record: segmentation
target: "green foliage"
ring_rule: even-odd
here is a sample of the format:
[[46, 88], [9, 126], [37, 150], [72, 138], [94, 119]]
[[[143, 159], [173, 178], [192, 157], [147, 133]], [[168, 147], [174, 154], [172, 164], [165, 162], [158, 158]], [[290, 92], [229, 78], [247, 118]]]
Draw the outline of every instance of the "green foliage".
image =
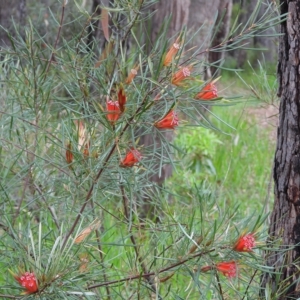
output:
[[177, 158], [182, 161], [182, 164], [191, 169], [194, 173], [204, 172], [203, 169], [207, 171], [212, 174], [215, 174], [215, 170], [212, 164], [211, 160], [214, 156], [216, 152], [216, 148], [217, 144], [222, 144], [222, 142], [218, 139], [216, 135], [212, 130], [201, 127], [196, 128], [189, 128], [187, 132], [179, 132], [174, 142], [177, 147], [181, 150], [182, 154]]
[[194, 127], [188, 127], [183, 130], [179, 130], [174, 141], [174, 144], [177, 150], [174, 158], [177, 162], [173, 175], [168, 180], [168, 186], [172, 192], [181, 195], [188, 195], [190, 191], [194, 189], [197, 184], [204, 181], [209, 178], [215, 178], [216, 171], [212, 161], [216, 154], [217, 145], [222, 143], [211, 129], [200, 127], [192, 128]]
[[[16, 297], [25, 290], [6, 270], [17, 273], [18, 269], [33, 272], [37, 278], [40, 290], [34, 295], [24, 295], [23, 299], [179, 299], [208, 298], [215, 299], [252, 297], [257, 291], [258, 283], [251, 284], [260, 274], [263, 263], [258, 244], [253, 254], [233, 251], [234, 242], [244, 231], [253, 232], [263, 241], [265, 236], [259, 232], [264, 220], [263, 213], [243, 219], [238, 216], [237, 205], [229, 209], [209, 183], [197, 181], [203, 170], [218, 174], [215, 159], [224, 143], [223, 138], [206, 128], [214, 128], [218, 118], [213, 112], [203, 113], [207, 106], [219, 106], [221, 110], [230, 109], [237, 98], [221, 96], [210, 101], [195, 100], [195, 96], [208, 82], [197, 83], [206, 62], [196, 54], [198, 50], [187, 56], [184, 47], [185, 31], [180, 32], [182, 46], [166, 67], [163, 63], [174, 39], [167, 42], [165, 27], [148, 54], [144, 50], [144, 44], [135, 35], [138, 25], [148, 19], [140, 12], [154, 2], [119, 0], [106, 9], [109, 16], [111, 33], [99, 55], [92, 50], [100, 43], [88, 34], [99, 21], [105, 22], [100, 15], [90, 15], [81, 6], [77, 5], [79, 17], [71, 21], [73, 28], [82, 28], [70, 38], [61, 35], [67, 1], [63, 1], [60, 11], [51, 14], [49, 21], [57, 30], [55, 37], [41, 36], [33, 25], [25, 29], [25, 37], [10, 35], [11, 48], [0, 51], [4, 58], [1, 62], [0, 77], [1, 82], [0, 183], [1, 230], [0, 235], [1, 266], [0, 283], [3, 297]], [[177, 166], [173, 156], [176, 147], [186, 154], [184, 158], [180, 155], [177, 159], [187, 166], [194, 177], [186, 198], [151, 180], [153, 175], [162, 175], [166, 165]], [[165, 117], [176, 110], [181, 118], [188, 120], [188, 134], [179, 134], [174, 146], [168, 135], [177, 125], [176, 119], [166, 120], [167, 126], [157, 126]], [[217, 270], [218, 262], [236, 261], [240, 276], [231, 282]], [[174, 85], [173, 75], [193, 65], [193, 74], [184, 80], [194, 80], [192, 85]], [[120, 109], [113, 111], [108, 108], [109, 100], [117, 101]], [[125, 82], [133, 67], [138, 73], [132, 82]], [[142, 157], [126, 158], [133, 150], [140, 152]], [[255, 34], [258, 30], [250, 24], [246, 34]], [[127, 99], [122, 110], [120, 99], [123, 91]], [[270, 22], [268, 18], [259, 21], [259, 29]], [[175, 184], [188, 190], [183, 178]], [[233, 41], [238, 44], [245, 36], [237, 34]], [[134, 52], [128, 51], [129, 40], [133, 45]], [[141, 142], [147, 136], [151, 143]], [[250, 18], [255, 21], [256, 12]], [[218, 50], [224, 50], [224, 44]]]
[[265, 116], [266, 108], [255, 106], [240, 107], [233, 108], [229, 111], [225, 111], [215, 108], [214, 112], [220, 116], [224, 121], [234, 125], [235, 131], [229, 128], [220, 121], [217, 125], [221, 130], [226, 132], [227, 136], [219, 132], [218, 137], [222, 137], [223, 147], [218, 146], [213, 161], [217, 171], [217, 175], [216, 179], [224, 197], [230, 206], [233, 198], [240, 203], [242, 213], [248, 215], [258, 208], [261, 209], [266, 205], [266, 198], [269, 206], [272, 197], [269, 195], [272, 194], [271, 183], [272, 179], [271, 175], [273, 158], [275, 147], [274, 119], [276, 119], [277, 109], [270, 107], [271, 115], [270, 121]]

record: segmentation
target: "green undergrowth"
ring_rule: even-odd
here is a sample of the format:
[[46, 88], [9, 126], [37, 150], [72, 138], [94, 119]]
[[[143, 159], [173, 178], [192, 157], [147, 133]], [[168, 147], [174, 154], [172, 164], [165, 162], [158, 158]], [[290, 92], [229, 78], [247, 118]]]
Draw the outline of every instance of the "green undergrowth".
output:
[[[236, 130], [229, 129], [223, 122], [218, 122], [217, 127], [222, 131], [226, 132], [226, 135], [220, 132], [216, 134], [221, 138], [222, 135], [223, 146], [217, 146], [216, 154], [213, 159], [213, 163], [216, 169], [216, 181], [222, 196], [228, 205], [236, 204], [240, 204], [240, 209], [247, 215], [249, 211], [253, 211], [263, 207], [272, 197], [272, 190], [270, 194], [272, 175], [271, 177], [273, 159], [275, 150], [275, 141], [271, 134], [272, 128], [263, 127], [260, 122], [259, 118], [255, 117], [254, 113], [243, 107], [238, 107], [225, 110], [215, 109], [214, 112], [221, 116], [222, 120], [232, 125]], [[260, 112], [257, 107], [253, 112]]]
[[275, 148], [275, 128], [266, 121], [262, 120], [266, 107], [253, 102], [229, 107], [213, 107], [213, 113], [217, 118], [211, 116], [211, 120], [217, 130], [202, 128], [193, 128], [179, 131], [174, 142], [181, 150], [177, 152], [179, 165], [169, 181], [169, 185], [175, 192], [184, 197], [189, 197], [189, 192], [201, 182], [206, 182], [220, 202], [230, 210], [238, 205], [240, 217], [244, 217], [256, 211], [267, 211], [272, 199], [272, 166]]

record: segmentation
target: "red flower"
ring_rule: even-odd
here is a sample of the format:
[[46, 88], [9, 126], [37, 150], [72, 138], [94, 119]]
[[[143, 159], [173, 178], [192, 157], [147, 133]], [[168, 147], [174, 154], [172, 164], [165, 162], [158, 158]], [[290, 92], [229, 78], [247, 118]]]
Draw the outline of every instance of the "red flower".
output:
[[231, 261], [227, 262], [221, 262], [217, 264], [216, 265], [216, 269], [224, 275], [229, 278], [233, 278], [236, 277], [237, 273], [237, 265], [235, 261]]
[[184, 67], [182, 68], [174, 74], [171, 80], [172, 84], [176, 85], [177, 86], [181, 86], [183, 85], [183, 81], [189, 77], [191, 73], [192, 67], [193, 66], [187, 66], [189, 67]]
[[142, 156], [140, 152], [137, 150], [133, 148], [131, 148], [127, 153], [124, 159], [120, 161], [120, 167], [132, 167], [141, 160]]
[[118, 92], [118, 101], [119, 107], [121, 112], [124, 112], [125, 108], [126, 101], [126, 97], [125, 92], [122, 86], [121, 86]]
[[167, 115], [160, 120], [155, 123], [154, 126], [158, 128], [165, 129], [174, 129], [179, 124], [179, 120], [177, 114], [177, 113], [172, 110], [167, 114]]
[[176, 55], [179, 50], [181, 45], [180, 42], [180, 37], [178, 37], [175, 42], [171, 47], [167, 53], [164, 59], [163, 65], [165, 66], [169, 66], [172, 61], [173, 57]]
[[25, 290], [25, 294], [30, 294], [34, 293], [38, 291], [38, 285], [37, 280], [34, 274], [35, 273], [26, 272], [23, 274], [17, 275], [13, 274], [14, 277]]
[[106, 103], [107, 113], [108, 111], [107, 117], [108, 121], [109, 121], [113, 124], [118, 120], [121, 114], [121, 113], [118, 101], [116, 101], [108, 100]]
[[66, 151], [66, 160], [68, 164], [71, 164], [73, 161], [74, 156], [73, 156], [71, 143], [69, 142], [66, 146], [67, 150]]
[[235, 244], [233, 248], [233, 250], [240, 252], [251, 252], [253, 247], [255, 247], [255, 238], [253, 233], [248, 233], [250, 234], [246, 234], [239, 237]]
[[210, 100], [214, 99], [218, 97], [217, 90], [216, 86], [212, 83], [208, 83], [195, 97], [195, 99], [204, 100]]
[[130, 84], [136, 76], [137, 75], [139, 66], [138, 65], [135, 69], [131, 69], [129, 74], [128, 75], [128, 76], [125, 81], [126, 84]]

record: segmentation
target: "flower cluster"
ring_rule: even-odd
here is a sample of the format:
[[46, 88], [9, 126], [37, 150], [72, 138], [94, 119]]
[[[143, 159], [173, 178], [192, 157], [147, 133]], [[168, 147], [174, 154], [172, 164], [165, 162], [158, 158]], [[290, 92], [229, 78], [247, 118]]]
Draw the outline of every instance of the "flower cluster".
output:
[[125, 110], [125, 106], [127, 101], [127, 98], [123, 86], [120, 86], [120, 87], [117, 94], [118, 100], [116, 101], [111, 100], [108, 98], [106, 102], [106, 108], [107, 114], [106, 116], [108, 121], [113, 125], [115, 124], [115, 123], [120, 117]]
[[21, 286], [25, 289], [25, 294], [29, 294], [36, 293], [38, 290], [38, 285], [36, 277], [34, 273], [29, 272], [25, 272], [25, 273], [17, 275], [13, 274], [14, 277], [16, 281], [18, 281]]
[[[239, 237], [235, 243], [233, 247], [233, 250], [239, 252], [252, 252], [252, 250], [255, 246], [255, 233], [247, 233], [249, 234], [244, 234]], [[237, 262], [233, 260], [231, 261], [220, 262], [215, 265], [216, 270], [225, 276], [229, 278], [233, 278], [237, 276], [237, 269], [238, 271]], [[214, 269], [214, 267], [212, 266], [205, 266], [201, 268], [201, 272], [206, 272], [210, 270]]]

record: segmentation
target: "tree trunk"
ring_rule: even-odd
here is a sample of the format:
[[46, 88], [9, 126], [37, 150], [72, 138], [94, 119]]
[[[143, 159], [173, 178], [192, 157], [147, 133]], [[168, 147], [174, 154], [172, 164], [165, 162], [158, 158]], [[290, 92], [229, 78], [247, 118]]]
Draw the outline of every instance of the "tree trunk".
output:
[[[191, 37], [194, 33], [194, 37], [188, 46], [189, 48], [196, 47], [198, 53], [197, 58], [208, 62], [208, 52], [205, 50], [210, 47], [211, 40], [213, 31], [213, 25], [218, 12], [219, 3], [224, 0], [209, 0], [211, 1], [203, 0], [192, 0], [190, 6], [190, 12], [188, 24], [188, 36]], [[210, 68], [205, 68], [205, 70], [200, 70], [204, 74], [203, 78], [206, 79], [210, 78], [211, 76]], [[201, 30], [198, 29], [201, 28]]]
[[[254, 52], [250, 50], [238, 49], [230, 52], [230, 55], [235, 58], [236, 64], [234, 67], [241, 68], [245, 66], [247, 60], [252, 60], [250, 61], [254, 66], [257, 65], [257, 59], [261, 60], [263, 59], [267, 62], [273, 62], [276, 58], [276, 48], [275, 44], [278, 40], [277, 37], [271, 37], [277, 30], [277, 26], [270, 26], [269, 28], [263, 31], [263, 36], [256, 35], [252, 38], [250, 38], [246, 41], [248, 47], [259, 48], [263, 48], [268, 49], [258, 52]], [[237, 0], [233, 0], [233, 4], [235, 4], [238, 9], [239, 14], [238, 21], [239, 24], [246, 24], [249, 18], [249, 12], [253, 12], [257, 4], [258, 0], [243, 0], [245, 1]], [[263, 3], [260, 8], [258, 14], [257, 19], [260, 19], [265, 13], [267, 5]], [[264, 36], [266, 35], [270, 35], [270, 37]]]
[[[243, 24], [242, 27], [246, 24], [249, 18], [249, 12], [253, 12], [254, 9], [256, 5], [257, 1], [251, 0], [243, 0], [245, 1], [237, 0], [233, 0], [233, 4], [237, 5], [238, 13], [238, 24]], [[236, 64], [234, 67], [238, 68], [242, 68], [245, 64], [248, 59], [248, 51], [243, 49], [234, 49], [236, 50], [230, 52], [230, 55], [235, 58]], [[243, 42], [246, 43], [248, 47], [253, 47], [253, 39], [249, 39]]]
[[[152, 19], [151, 32], [151, 37], [152, 43], [156, 40], [162, 26], [167, 17], [171, 15], [170, 24], [167, 36], [169, 38], [173, 37], [173, 41], [177, 37], [179, 32], [187, 25], [187, 40], [193, 37], [192, 41], [187, 45], [185, 45], [185, 49], [195, 47], [195, 51], [204, 53], [196, 58], [208, 61], [208, 55], [206, 50], [210, 45], [212, 34], [212, 30], [217, 13], [217, 9], [220, 8], [224, 9], [228, 4], [225, 18], [224, 19], [224, 30], [220, 31], [218, 37], [222, 40], [228, 31], [232, 0], [213, 0], [209, 1], [205, 0], [174, 0], [170, 1], [160, 0], [152, 7], [152, 11], [156, 11]], [[150, 179], [151, 181], [156, 183], [161, 186], [164, 182], [172, 173], [172, 166], [168, 164], [162, 166], [161, 172], [156, 172]], [[147, 216], [154, 217], [153, 208], [150, 197], [142, 192], [142, 201], [144, 203], [142, 216]], [[144, 135], [140, 140], [140, 144], [144, 145], [145, 148], [155, 144], [156, 149], [160, 147], [160, 139], [151, 135]], [[173, 139], [173, 131], [169, 131], [164, 134], [164, 138], [170, 141]], [[223, 55], [221, 52], [219, 60]], [[200, 31], [197, 30], [201, 27]]]
[[279, 48], [278, 78], [279, 84], [279, 96], [281, 97], [279, 123], [277, 139], [277, 146], [274, 163], [275, 202], [271, 218], [271, 222], [269, 230], [270, 240], [277, 240], [280, 245], [280, 251], [268, 252], [266, 257], [267, 265], [273, 267], [273, 271], [277, 272], [281, 275], [271, 274], [264, 274], [262, 281], [262, 287], [272, 291], [272, 296], [268, 299], [299, 299], [300, 295], [299, 272], [300, 244], [300, 121], [300, 93], [299, 89], [300, 83], [300, 76], [299, 72], [300, 64], [300, 0], [281, 0], [280, 5], [281, 13], [289, 13], [287, 21], [281, 23], [281, 32]]
[[[161, 0], [151, 7], [151, 10], [156, 12], [151, 20], [151, 43], [154, 43], [166, 18], [171, 15], [170, 25], [168, 29], [167, 36], [169, 38], [174, 37], [174, 40], [180, 32], [184, 25], [188, 24], [190, 0], [175, 0], [169, 1]], [[158, 220], [158, 212], [153, 204], [151, 197], [151, 192], [145, 189], [141, 191], [139, 196], [142, 203], [140, 217], [143, 218], [147, 217]], [[172, 175], [172, 167], [169, 163], [162, 166], [161, 172], [155, 172], [149, 179], [157, 185], [162, 186], [165, 180]], [[159, 135], [154, 136], [152, 134], [141, 135], [140, 144], [147, 148], [151, 147], [160, 148], [161, 142]], [[168, 131], [163, 134], [165, 139], [169, 141], [173, 140], [174, 135], [172, 131]], [[153, 168], [158, 169], [159, 167], [159, 159], [157, 165]]]
[[176, 34], [179, 33], [183, 26], [187, 24], [189, 17], [189, 12], [190, 0], [175, 0], [169, 1], [161, 0], [152, 7], [152, 11], [156, 11], [152, 19], [152, 30], [151, 37], [153, 42], [156, 39], [159, 32], [161, 26], [165, 20], [166, 17], [171, 16], [170, 26], [168, 29], [168, 37], [171, 37]]
[[[13, 23], [12, 21], [13, 19], [19, 32], [24, 39], [24, 28], [26, 21], [26, 0], [1, 0], [0, 9], [0, 25], [6, 29], [8, 29], [13, 36], [16, 34], [13, 28]], [[0, 46], [10, 46], [10, 42], [8, 36], [4, 30], [0, 28]]]
[[[222, 0], [224, 1], [220, 1], [218, 9], [218, 17], [216, 23], [217, 27], [219, 23], [219, 28], [214, 37], [212, 43], [212, 47], [220, 45], [224, 40], [228, 34], [229, 32], [230, 24], [232, 9], [232, 0]], [[218, 67], [222, 65], [225, 57], [225, 51], [221, 51], [213, 52], [215, 51], [210, 51], [208, 57], [209, 63], [213, 64], [210, 68], [210, 73], [215, 77], [219, 75], [220, 71]]]
[[[275, 45], [278, 44], [278, 38], [276, 37], [271, 37], [271, 35], [275, 35], [278, 30], [277, 25], [275, 26], [270, 26], [268, 29], [264, 30], [263, 35], [268, 35], [267, 37], [265, 36], [255, 35], [253, 39], [253, 44], [255, 48], [264, 48], [268, 50], [262, 50], [258, 56], [257, 54], [257, 58], [260, 60], [264, 59], [266, 62], [270, 62], [273, 63], [276, 61], [277, 57], [277, 49]], [[260, 18], [264, 15], [266, 7], [265, 5], [262, 5], [259, 12], [258, 17], [259, 18]]]

